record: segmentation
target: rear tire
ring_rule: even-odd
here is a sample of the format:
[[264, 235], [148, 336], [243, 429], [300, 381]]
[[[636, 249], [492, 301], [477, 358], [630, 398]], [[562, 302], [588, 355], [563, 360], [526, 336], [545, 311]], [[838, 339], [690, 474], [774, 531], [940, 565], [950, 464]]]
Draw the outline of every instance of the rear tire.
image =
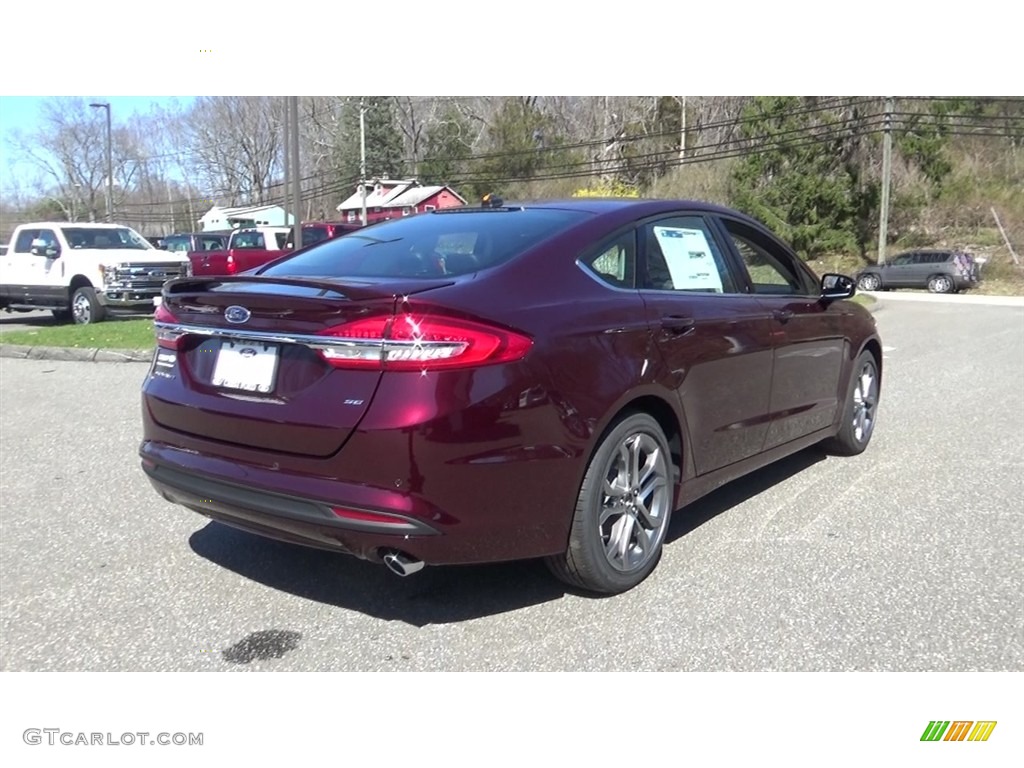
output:
[[862, 453], [869, 444], [875, 425], [880, 392], [877, 360], [871, 352], [865, 350], [858, 358], [853, 368], [853, 375], [849, 383], [847, 398], [843, 406], [843, 414], [840, 429], [836, 436], [823, 442], [825, 450], [836, 455], [851, 456]]
[[71, 302], [71, 311], [75, 324], [83, 325], [100, 322], [105, 318], [105, 308], [100, 304], [92, 287], [88, 286], [75, 289]]
[[865, 291], [877, 291], [881, 285], [881, 280], [876, 274], [865, 274], [860, 277], [858, 281], [858, 289]]
[[670, 520], [674, 497], [671, 456], [666, 438], [656, 420], [644, 413], [634, 413], [623, 418], [608, 431], [590, 461], [579, 492], [566, 553], [546, 558], [547, 566], [557, 578], [570, 585], [595, 593], [610, 594], [625, 592], [641, 583], [657, 566]]
[[948, 276], [944, 275], [934, 275], [928, 279], [927, 286], [928, 290], [933, 293], [952, 293], [955, 287], [952, 279]]

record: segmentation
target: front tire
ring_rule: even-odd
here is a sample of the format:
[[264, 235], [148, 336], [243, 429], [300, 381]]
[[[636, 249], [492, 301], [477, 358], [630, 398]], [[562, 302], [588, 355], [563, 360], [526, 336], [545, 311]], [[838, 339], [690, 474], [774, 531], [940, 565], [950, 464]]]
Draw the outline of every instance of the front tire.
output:
[[671, 458], [666, 438], [658, 423], [648, 414], [634, 413], [623, 418], [606, 434], [590, 461], [579, 492], [566, 553], [546, 558], [546, 563], [555, 576], [567, 584], [597, 593], [614, 594], [629, 590], [643, 581], [658, 564], [671, 516], [673, 497]]
[[870, 441], [876, 421], [880, 390], [880, 384], [877, 361], [871, 352], [865, 350], [858, 358], [853, 369], [854, 373], [848, 388], [848, 394], [843, 407], [842, 423], [839, 431], [835, 437], [826, 441], [822, 444], [828, 452], [838, 455], [851, 456], [862, 453], [867, 447]]
[[75, 324], [83, 325], [100, 322], [105, 318], [105, 309], [98, 301], [95, 291], [92, 287], [81, 287], [74, 291], [71, 302], [71, 312]]

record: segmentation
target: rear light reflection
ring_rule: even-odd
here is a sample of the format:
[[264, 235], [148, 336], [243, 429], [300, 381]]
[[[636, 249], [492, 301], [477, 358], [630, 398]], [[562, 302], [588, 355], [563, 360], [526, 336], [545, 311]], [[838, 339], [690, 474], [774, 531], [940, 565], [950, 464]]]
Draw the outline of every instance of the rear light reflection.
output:
[[177, 324], [179, 321], [167, 308], [162, 302], [156, 309], [154, 317], [157, 345], [161, 348], [172, 350], [177, 350], [180, 340], [186, 335], [182, 332], [163, 327], [159, 324]]
[[323, 331], [320, 335], [338, 340], [319, 349], [326, 361], [338, 368], [356, 367], [389, 370], [409, 370], [424, 371], [512, 362], [525, 356], [533, 342], [528, 337], [496, 327], [471, 321], [432, 315], [416, 316], [407, 313], [394, 318], [383, 316], [362, 319]]
[[407, 525], [404, 520], [390, 515], [374, 513], [360, 510], [356, 510], [338, 507], [331, 507], [332, 512], [339, 518], [374, 523], [396, 525]]

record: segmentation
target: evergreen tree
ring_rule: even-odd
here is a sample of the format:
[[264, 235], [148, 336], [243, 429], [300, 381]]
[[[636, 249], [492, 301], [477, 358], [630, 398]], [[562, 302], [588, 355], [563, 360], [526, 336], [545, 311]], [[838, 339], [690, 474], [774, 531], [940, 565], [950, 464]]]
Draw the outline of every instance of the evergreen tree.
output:
[[402, 139], [396, 125], [393, 97], [381, 97], [349, 98], [342, 107], [339, 134], [336, 140], [334, 163], [338, 183], [348, 186], [354, 185], [360, 176], [361, 159], [360, 100], [365, 110], [364, 120], [365, 126], [366, 172], [367, 179], [384, 178], [402, 178], [406, 171], [403, 158]]

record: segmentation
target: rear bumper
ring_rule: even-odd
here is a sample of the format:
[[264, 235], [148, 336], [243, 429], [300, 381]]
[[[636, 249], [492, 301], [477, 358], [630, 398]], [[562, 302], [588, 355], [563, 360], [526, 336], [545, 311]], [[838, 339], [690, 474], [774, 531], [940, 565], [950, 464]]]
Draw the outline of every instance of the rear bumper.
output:
[[[506, 513], [500, 498], [494, 498], [492, 510], [479, 509], [477, 515], [456, 517], [419, 496], [369, 484], [285, 473], [147, 440], [140, 446], [141, 465], [153, 487], [165, 499], [216, 521], [269, 538], [310, 547], [348, 554], [367, 560], [380, 561], [385, 551], [397, 549], [430, 565], [467, 564], [530, 558], [550, 554], [565, 547], [560, 537], [545, 526], [543, 531]], [[335, 515], [332, 506], [367, 514], [370, 520], [361, 520]], [[488, 519], [494, 512], [502, 513], [499, 525]], [[388, 516], [388, 523], [378, 522], [380, 515]]]
[[156, 464], [144, 458], [143, 468], [155, 489], [167, 500], [184, 506], [212, 519], [265, 536], [313, 547], [352, 554], [365, 559], [380, 559], [379, 550], [391, 547], [398, 548], [412, 537], [430, 537], [440, 535], [436, 529], [415, 518], [395, 515], [392, 522], [339, 518], [325, 502], [296, 496], [259, 490]]

